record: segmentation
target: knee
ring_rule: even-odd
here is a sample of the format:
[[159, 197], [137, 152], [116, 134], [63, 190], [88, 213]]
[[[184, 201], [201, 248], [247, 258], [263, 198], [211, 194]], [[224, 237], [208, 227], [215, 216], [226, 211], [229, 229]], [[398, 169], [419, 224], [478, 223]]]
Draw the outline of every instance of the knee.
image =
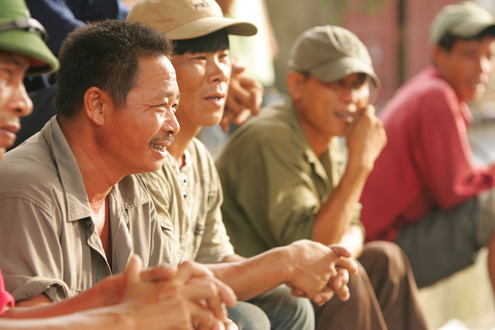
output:
[[391, 276], [398, 279], [404, 277], [407, 272], [407, 268], [410, 267], [406, 256], [399, 246], [393, 243], [380, 241], [376, 241], [374, 242], [366, 243], [364, 247], [363, 252], [359, 260], [369, 275], [376, 274], [381, 274]]
[[263, 310], [269, 318], [273, 329], [288, 329], [297, 330], [314, 329], [315, 321], [313, 306], [309, 300], [292, 296], [289, 288], [283, 285], [258, 298], [256, 298], [251, 301]]
[[228, 314], [230, 319], [238, 326], [239, 330], [271, 330], [270, 322], [266, 314], [258, 307], [252, 304], [244, 302], [238, 302], [234, 308], [228, 308]]

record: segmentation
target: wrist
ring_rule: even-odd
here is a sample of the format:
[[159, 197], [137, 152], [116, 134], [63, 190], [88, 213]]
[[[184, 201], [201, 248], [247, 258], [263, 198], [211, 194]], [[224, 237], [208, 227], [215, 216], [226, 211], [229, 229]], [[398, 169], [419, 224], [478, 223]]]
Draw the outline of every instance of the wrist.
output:
[[271, 250], [273, 253], [272, 269], [273, 269], [279, 274], [278, 277], [282, 280], [279, 282], [283, 283], [290, 282], [294, 277], [295, 270], [294, 261], [294, 246], [291, 244], [287, 246], [278, 247]]

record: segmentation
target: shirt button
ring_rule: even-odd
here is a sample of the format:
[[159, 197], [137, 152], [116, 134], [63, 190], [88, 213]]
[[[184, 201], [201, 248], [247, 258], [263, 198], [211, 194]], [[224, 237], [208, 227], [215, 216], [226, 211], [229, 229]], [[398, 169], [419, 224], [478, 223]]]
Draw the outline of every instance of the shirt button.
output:
[[184, 198], [187, 196], [187, 192], [186, 191], [182, 191], [182, 194]]
[[89, 228], [91, 227], [92, 223], [92, 221], [88, 219], [87, 221], [86, 219], [86, 227]]

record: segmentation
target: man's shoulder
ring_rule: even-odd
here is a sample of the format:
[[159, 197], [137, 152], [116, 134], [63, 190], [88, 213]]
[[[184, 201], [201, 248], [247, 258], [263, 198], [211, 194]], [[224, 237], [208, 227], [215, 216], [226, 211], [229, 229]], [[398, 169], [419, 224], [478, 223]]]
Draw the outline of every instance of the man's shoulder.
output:
[[432, 98], [443, 97], [447, 95], [451, 95], [454, 91], [447, 81], [441, 78], [432, 71], [433, 69], [429, 68], [414, 77], [403, 86], [399, 90], [398, 94], [402, 94], [402, 96], [407, 96], [412, 99], [425, 98]]
[[62, 194], [56, 194], [63, 191], [59, 178], [57, 168], [49, 152], [42, 143], [32, 142], [31, 143], [23, 144], [8, 152], [0, 164], [0, 199], [6, 201], [10, 199], [15, 200], [22, 200], [43, 209], [47, 212], [52, 212], [58, 202], [57, 198], [62, 196]]
[[0, 164], [0, 194], [4, 196], [5, 194], [16, 195], [29, 195], [33, 197], [44, 197], [57, 187], [58, 177], [58, 171], [49, 149], [45, 144], [38, 140], [33, 140], [19, 146], [5, 154], [4, 158]]
[[250, 141], [257, 140], [265, 141], [276, 140], [285, 140], [294, 134], [294, 126], [297, 121], [297, 119], [291, 108], [292, 101], [289, 99], [264, 107], [261, 111], [260, 115], [252, 118], [237, 131], [239, 131], [238, 135], [244, 135], [248, 137]]
[[383, 119], [389, 119], [389, 115], [393, 113], [400, 112], [409, 117], [414, 116], [416, 112], [429, 112], [431, 107], [435, 107], [435, 105], [447, 104], [456, 99], [455, 92], [451, 86], [443, 79], [433, 74], [431, 71], [426, 70], [413, 78], [401, 87], [398, 90], [379, 115]]

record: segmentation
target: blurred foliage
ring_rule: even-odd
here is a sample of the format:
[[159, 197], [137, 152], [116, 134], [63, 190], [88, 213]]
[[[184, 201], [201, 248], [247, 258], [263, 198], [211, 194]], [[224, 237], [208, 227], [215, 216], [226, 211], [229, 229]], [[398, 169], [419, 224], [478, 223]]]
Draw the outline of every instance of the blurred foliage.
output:
[[344, 17], [350, 10], [356, 10], [365, 13], [372, 14], [377, 12], [388, 0], [359, 0], [355, 1], [345, 0], [320, 0], [320, 3], [326, 6], [330, 7], [330, 24], [341, 24]]

